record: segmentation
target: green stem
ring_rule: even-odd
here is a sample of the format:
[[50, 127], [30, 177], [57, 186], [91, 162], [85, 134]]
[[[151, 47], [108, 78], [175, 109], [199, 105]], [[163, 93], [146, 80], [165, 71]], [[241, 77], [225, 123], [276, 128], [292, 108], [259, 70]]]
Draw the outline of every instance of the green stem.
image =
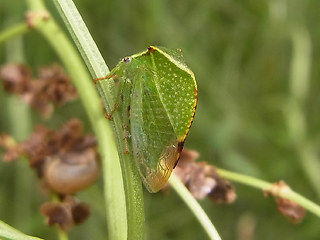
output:
[[58, 228], [58, 240], [68, 240], [68, 236], [66, 232]]
[[38, 1], [40, 0], [27, 0], [28, 5], [31, 10], [34, 11], [40, 11], [45, 9], [45, 8], [44, 4], [42, 0]]
[[[274, 189], [274, 185], [265, 181], [256, 178], [225, 170], [221, 169], [217, 169], [217, 171], [220, 176], [230, 180], [260, 189], [263, 191], [271, 191]], [[320, 206], [311, 201], [290, 189], [291, 188], [288, 188], [284, 191], [279, 191], [278, 197], [279, 195], [279, 197], [291, 200], [295, 202], [311, 212], [319, 217], [320, 217]]]
[[[68, 236], [67, 232], [63, 231], [59, 226], [56, 226], [58, 234], [58, 240], [68, 240]], [[51, 195], [52, 202], [58, 203], [61, 202], [58, 195], [56, 193], [52, 192]]]
[[[19, 161], [15, 166], [12, 173], [14, 177], [13, 180], [13, 188], [12, 190], [13, 198], [11, 203], [12, 207], [14, 223], [15, 227], [22, 229], [27, 232], [30, 232], [31, 228], [31, 222], [26, 220], [32, 215], [32, 212], [33, 189], [31, 189], [29, 185], [34, 183], [33, 172], [29, 171], [29, 164], [25, 161]], [[26, 104], [21, 103], [21, 100], [17, 96], [9, 95], [3, 104], [5, 105], [6, 111], [3, 108], [2, 115], [6, 116], [9, 124], [7, 129], [14, 138], [15, 140], [20, 141], [26, 140], [32, 131], [33, 126], [31, 116], [30, 107]], [[0, 36], [0, 45], [3, 41], [6, 54], [5, 63], [24, 63], [25, 61], [23, 42], [23, 35], [21, 35], [29, 30], [24, 23], [17, 24], [13, 26], [11, 22], [17, 22], [18, 15], [10, 15], [4, 22], [5, 26], [12, 26], [5, 31]], [[8, 12], [16, 10], [16, 7], [9, 7]], [[23, 119], [23, 124], [21, 124], [21, 119]], [[23, 204], [20, 203], [23, 198]]]
[[[123, 138], [123, 130], [119, 114], [116, 110], [112, 116], [112, 122], [118, 148], [119, 152], [121, 166], [123, 177], [126, 201], [127, 215], [127, 231], [116, 231], [120, 234], [126, 234], [126, 232], [131, 239], [144, 239], [144, 212], [142, 188], [141, 181], [131, 154], [123, 154], [126, 147]], [[102, 77], [106, 75], [109, 71], [96, 45], [72, 0], [55, 0], [56, 5], [68, 28], [77, 46], [91, 73], [93, 78]], [[99, 92], [107, 112], [111, 112], [114, 106], [114, 81], [99, 81], [96, 86]], [[123, 240], [127, 237], [123, 236]], [[115, 239], [114, 237], [110, 237], [111, 239]]]
[[[118, 159], [118, 155], [111, 127], [104, 117], [101, 107], [101, 103], [94, 86], [93, 82], [88, 73], [76, 50], [52, 18], [47, 19], [41, 18], [41, 15], [34, 12], [35, 19], [33, 19], [34, 23], [34, 28], [42, 34], [60, 58], [73, 80], [77, 88], [85, 109], [88, 115], [99, 144], [99, 151], [101, 155], [103, 164], [104, 189], [106, 208], [106, 212], [108, 223], [108, 232], [111, 239], [122, 239], [126, 232], [126, 209], [121, 170]], [[29, 5], [33, 11], [43, 11], [45, 10], [41, 0], [29, 0]]]
[[[72, 0], [54, 0], [55, 5], [59, 11], [62, 18], [72, 36], [75, 43], [91, 74], [95, 78], [105, 76], [110, 72], [101, 54], [89, 32], [80, 14], [77, 9]], [[107, 96], [110, 98], [112, 96]]]
[[5, 30], [0, 33], [0, 45], [4, 42], [11, 38], [15, 37], [15, 36], [23, 34], [27, 32], [28, 32], [29, 28], [28, 27], [25, 23], [19, 23], [14, 26], [10, 27], [9, 28]]
[[221, 239], [217, 231], [206, 214], [202, 208], [189, 191], [180, 180], [173, 172], [170, 178], [169, 177], [169, 182], [170, 184], [178, 194], [184, 201], [196, 217], [207, 233], [210, 238], [210, 239], [215, 240], [221, 240]]

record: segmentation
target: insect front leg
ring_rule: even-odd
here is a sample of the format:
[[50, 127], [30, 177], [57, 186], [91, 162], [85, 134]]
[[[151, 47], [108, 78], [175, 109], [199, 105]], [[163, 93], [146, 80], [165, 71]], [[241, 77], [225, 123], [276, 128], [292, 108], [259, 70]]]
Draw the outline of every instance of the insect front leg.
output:
[[94, 78], [94, 82], [96, 85], [98, 81], [103, 80], [110, 79], [111, 77], [114, 81], [117, 77], [117, 75], [111, 72], [111, 73], [108, 74], [104, 77], [98, 78]]
[[110, 73], [105, 77], [93, 79], [95, 80], [95, 84], [103, 84], [102, 80], [106, 80], [111, 79], [115, 81], [117, 86], [115, 96], [116, 94], [114, 106], [113, 107], [109, 113], [105, 110], [105, 118], [109, 120], [111, 120], [111, 118], [113, 114], [117, 109], [119, 107], [120, 103], [122, 100], [122, 92], [124, 87], [124, 83], [121, 77], [118, 77], [117, 74], [114, 74]]

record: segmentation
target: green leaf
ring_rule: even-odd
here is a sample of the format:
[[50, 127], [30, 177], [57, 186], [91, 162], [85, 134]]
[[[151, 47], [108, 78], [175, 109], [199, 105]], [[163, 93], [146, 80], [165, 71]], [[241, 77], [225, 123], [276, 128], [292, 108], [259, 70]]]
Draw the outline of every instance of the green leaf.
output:
[[40, 240], [40, 238], [30, 236], [26, 235], [12, 227], [1, 221], [0, 222], [0, 239], [17, 240]]

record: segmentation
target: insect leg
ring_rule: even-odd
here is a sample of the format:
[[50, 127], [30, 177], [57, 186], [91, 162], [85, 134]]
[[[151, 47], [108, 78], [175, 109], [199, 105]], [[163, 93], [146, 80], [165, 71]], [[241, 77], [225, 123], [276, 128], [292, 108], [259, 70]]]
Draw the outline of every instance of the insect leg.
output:
[[116, 74], [110, 74], [112, 73], [109, 74], [104, 77], [98, 78], [94, 78], [94, 82], [96, 85], [98, 81], [101, 80], [110, 79], [111, 78], [115, 80], [117, 78]]
[[[109, 114], [106, 110], [105, 113], [105, 118], [109, 120], [111, 120], [111, 118], [113, 114], [117, 109], [119, 107], [120, 103], [123, 99], [122, 98], [122, 94], [124, 87], [124, 82], [120, 77], [118, 82], [118, 84], [116, 92], [115, 103], [112, 109]], [[105, 79], [109, 79], [112, 78], [114, 80], [118, 79], [118, 76], [115, 74], [111, 75], [107, 75], [107, 76], [103, 78], [99, 78], [95, 79], [95, 83], [97, 83], [97, 81]]]
[[105, 111], [105, 118], [109, 120], [111, 120], [111, 118], [116, 109], [117, 109], [119, 105], [118, 101], [117, 104], [116, 102], [113, 108], [109, 114]]

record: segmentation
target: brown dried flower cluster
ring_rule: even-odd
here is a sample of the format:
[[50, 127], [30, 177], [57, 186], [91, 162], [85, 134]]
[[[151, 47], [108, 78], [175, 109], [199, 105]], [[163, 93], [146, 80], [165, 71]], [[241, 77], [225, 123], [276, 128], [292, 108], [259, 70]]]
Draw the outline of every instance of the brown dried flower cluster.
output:
[[217, 173], [215, 167], [205, 162], [195, 162], [199, 157], [198, 152], [190, 150], [184, 148], [181, 154], [179, 162], [174, 171], [174, 172], [186, 186], [194, 197], [197, 199], [202, 199], [208, 196], [212, 200], [217, 203], [231, 203], [235, 201], [236, 197], [235, 191], [233, 187], [229, 181], [220, 177]]
[[8, 135], [3, 135], [0, 138], [0, 143], [6, 150], [4, 156], [4, 160], [9, 161], [13, 160], [22, 155], [27, 157], [30, 162], [30, 166], [36, 170], [39, 177], [44, 178], [49, 187], [56, 192], [64, 194], [68, 194], [76, 192], [86, 187], [94, 182], [100, 174], [100, 160], [96, 148], [96, 138], [91, 135], [83, 136], [83, 127], [81, 121], [77, 119], [70, 119], [63, 127], [57, 131], [53, 130], [41, 125], [36, 126], [35, 130], [31, 135], [29, 139], [18, 144]]
[[54, 104], [61, 105], [68, 101], [72, 100], [78, 97], [78, 94], [76, 89], [71, 83], [70, 79], [62, 70], [59, 66], [55, 65], [51, 67], [43, 67], [39, 69], [37, 80], [32, 78], [30, 69], [26, 66], [21, 64], [9, 64], [2, 67], [0, 71], [0, 75], [4, 88], [8, 91], [20, 95], [23, 101], [29, 104], [40, 113], [43, 117], [48, 118], [51, 116], [54, 110]]
[[84, 203], [78, 202], [73, 197], [69, 195], [64, 198], [61, 202], [48, 203], [44, 203], [41, 207], [40, 211], [47, 219], [47, 224], [50, 226], [54, 225], [58, 225], [62, 230], [67, 231], [71, 229], [74, 225], [78, 225], [85, 221], [88, 217], [90, 213], [90, 209], [88, 204]]
[[83, 126], [81, 121], [77, 119], [71, 119], [57, 131], [53, 130], [41, 125], [37, 126], [29, 139], [20, 143], [16, 143], [12, 137], [8, 135], [0, 135], [0, 145], [6, 149], [4, 156], [4, 161], [11, 161], [21, 156], [27, 157], [30, 162], [30, 166], [36, 170], [40, 178], [44, 180], [45, 186], [59, 194], [62, 199], [62, 202], [50, 203], [45, 203], [41, 208], [41, 213], [47, 217], [47, 221], [50, 226], [56, 224], [62, 229], [67, 231], [74, 225], [80, 224], [88, 217], [90, 212], [87, 204], [78, 202], [70, 195], [86, 188], [94, 183], [99, 176], [101, 165], [99, 157], [96, 148], [97, 141], [95, 137], [91, 135], [83, 135]]
[[[174, 170], [174, 172], [186, 186], [194, 197], [197, 199], [202, 199], [207, 196], [216, 203], [231, 203], [235, 201], [236, 197], [235, 190], [228, 180], [219, 177], [214, 166], [212, 166], [205, 162], [195, 162], [199, 157], [199, 153], [188, 149], [184, 148], [177, 166]], [[292, 222], [297, 223], [301, 222], [305, 215], [306, 211], [302, 206], [288, 199], [281, 198], [281, 193], [291, 191], [290, 187], [285, 182], [281, 181], [278, 183], [274, 183], [272, 189], [264, 192], [265, 195], [274, 197], [278, 206], [278, 211]], [[166, 185], [165, 190], [170, 186]]]
[[278, 211], [283, 215], [288, 218], [291, 222], [296, 223], [300, 223], [303, 219], [306, 213], [306, 211], [303, 207], [296, 203], [288, 199], [283, 198], [279, 197], [281, 192], [286, 192], [291, 191], [290, 187], [283, 181], [276, 183], [273, 184], [273, 188], [269, 191], [265, 191], [264, 194], [267, 196], [273, 196], [278, 206]]

